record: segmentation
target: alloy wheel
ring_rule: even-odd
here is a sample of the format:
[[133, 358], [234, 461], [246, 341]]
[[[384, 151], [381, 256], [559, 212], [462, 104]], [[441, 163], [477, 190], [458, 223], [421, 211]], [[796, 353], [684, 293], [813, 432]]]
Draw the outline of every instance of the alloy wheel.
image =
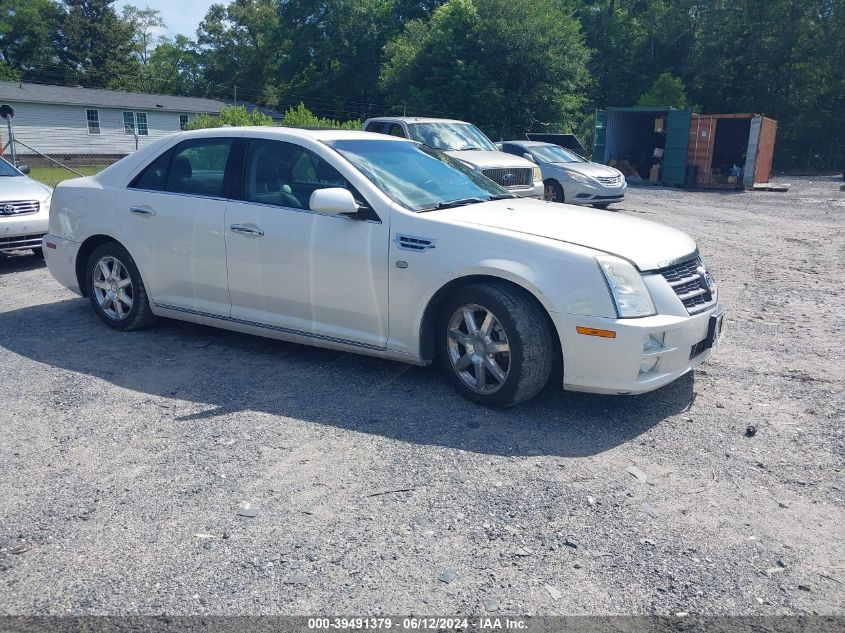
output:
[[547, 183], [544, 187], [544, 197], [546, 201], [558, 202], [557, 197], [557, 190], [555, 186], [551, 183]]
[[134, 293], [131, 277], [125, 265], [113, 256], [104, 256], [97, 261], [93, 268], [92, 274], [93, 290], [99, 306], [103, 313], [112, 320], [121, 320], [132, 310]]
[[510, 368], [510, 347], [506, 333], [499, 321], [491, 311], [479, 305], [468, 304], [458, 308], [452, 315], [448, 324], [447, 338], [449, 359], [454, 370], [464, 383], [475, 392], [482, 394], [488, 394], [498, 391], [506, 382]]

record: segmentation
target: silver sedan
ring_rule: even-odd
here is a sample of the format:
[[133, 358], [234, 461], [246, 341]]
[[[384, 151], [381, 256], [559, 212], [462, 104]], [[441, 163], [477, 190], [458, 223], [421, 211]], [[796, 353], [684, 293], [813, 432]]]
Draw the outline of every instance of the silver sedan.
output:
[[624, 175], [612, 167], [588, 161], [575, 153], [560, 146], [549, 143], [533, 141], [504, 141], [499, 144], [502, 151], [524, 157], [538, 164], [541, 170], [544, 183], [544, 198], [549, 201], [607, 208], [611, 203], [623, 201], [627, 185]]

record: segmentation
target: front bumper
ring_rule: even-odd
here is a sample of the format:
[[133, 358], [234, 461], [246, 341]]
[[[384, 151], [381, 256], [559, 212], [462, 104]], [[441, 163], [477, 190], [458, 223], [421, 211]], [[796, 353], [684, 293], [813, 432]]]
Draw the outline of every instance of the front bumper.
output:
[[544, 195], [544, 186], [542, 180], [534, 183], [532, 187], [522, 187], [508, 188], [509, 192], [521, 198], [528, 198], [543, 199]]
[[45, 209], [37, 213], [15, 216], [0, 216], [0, 252], [9, 252], [19, 250], [24, 250], [41, 247], [41, 238], [48, 231], [49, 214]]
[[568, 181], [559, 181], [564, 191], [564, 198], [566, 203], [586, 205], [595, 204], [607, 204], [615, 202], [619, 202], [624, 199], [627, 188], [627, 183], [623, 181], [620, 186], [610, 187], [599, 184], [591, 184], [581, 183], [572, 180]]
[[[719, 304], [707, 312], [685, 317], [661, 315], [636, 319], [615, 319], [551, 313], [560, 337], [564, 360], [564, 390], [620, 395], [644, 393], [661, 387], [677, 379], [701, 364], [721, 341], [724, 331], [724, 308]], [[606, 338], [578, 333], [576, 327], [615, 332], [615, 338]], [[651, 350], [644, 349], [650, 335], [663, 342], [661, 347]], [[649, 371], [641, 372], [642, 364], [657, 357], [657, 364]]]

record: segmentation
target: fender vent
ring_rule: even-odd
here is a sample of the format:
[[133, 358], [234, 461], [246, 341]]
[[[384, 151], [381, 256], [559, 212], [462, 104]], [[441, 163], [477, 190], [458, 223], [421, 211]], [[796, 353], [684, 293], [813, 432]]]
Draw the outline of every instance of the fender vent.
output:
[[421, 252], [426, 250], [435, 248], [437, 241], [427, 238], [410, 236], [408, 235], [397, 234], [395, 240], [397, 247], [404, 250], [408, 250], [417, 252]]

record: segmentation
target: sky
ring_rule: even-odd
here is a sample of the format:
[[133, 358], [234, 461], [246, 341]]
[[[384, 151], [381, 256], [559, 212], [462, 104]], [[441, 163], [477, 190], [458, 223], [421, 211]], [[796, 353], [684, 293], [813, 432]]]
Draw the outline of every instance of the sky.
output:
[[214, 0], [118, 0], [114, 5], [119, 12], [126, 4], [133, 4], [141, 8], [149, 7], [160, 11], [167, 26], [166, 36], [172, 37], [180, 33], [195, 39], [196, 29]]

